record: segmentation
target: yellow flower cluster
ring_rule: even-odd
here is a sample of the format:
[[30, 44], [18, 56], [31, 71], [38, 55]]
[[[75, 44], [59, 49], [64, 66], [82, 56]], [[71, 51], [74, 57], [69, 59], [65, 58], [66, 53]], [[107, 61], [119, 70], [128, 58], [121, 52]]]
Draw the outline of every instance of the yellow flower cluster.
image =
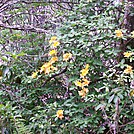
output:
[[88, 86], [88, 85], [90, 82], [85, 78], [83, 78], [82, 81], [78, 81], [78, 79], [75, 83], [75, 85], [82, 88], [86, 86]]
[[45, 74], [49, 74], [49, 73], [54, 71], [58, 69], [52, 65], [52, 64], [58, 60], [59, 59], [55, 59], [55, 57], [52, 57], [50, 61], [43, 64], [40, 69], [39, 71], [33, 72], [31, 77], [34, 78], [36, 78], [38, 74], [38, 72], [42, 73], [43, 71]]
[[70, 53], [66, 53], [64, 54], [63, 55], [63, 61], [67, 61], [66, 62], [70, 59], [72, 58], [72, 54]]
[[38, 71], [32, 73], [32, 78], [36, 78], [38, 73]]
[[59, 41], [57, 41], [57, 37], [55, 36], [51, 37], [51, 38], [49, 42], [49, 45], [50, 43], [52, 47], [55, 48], [58, 46], [59, 46], [60, 42], [59, 44]]
[[55, 56], [51, 58], [49, 62], [52, 64], [56, 62], [57, 60], [58, 62], [58, 58], [59, 57]]
[[[125, 74], [132, 74], [133, 73], [132, 66], [128, 65], [126, 69], [124, 71]], [[123, 54], [125, 58], [128, 58], [134, 54], [131, 52], [124, 52]]]
[[52, 71], [53, 72], [55, 70], [57, 70], [57, 68], [53, 66], [51, 62], [50, 61], [45, 63], [44, 63], [40, 70], [40, 73], [45, 72], [43, 73], [48, 74]]
[[58, 37], [55, 36], [51, 37], [51, 38], [49, 42], [50, 44], [53, 48], [50, 52], [49, 50], [49, 56], [52, 56], [49, 62], [44, 63], [44, 64], [41, 68], [40, 72], [42, 73], [43, 71], [45, 74], [49, 74], [49, 73], [54, 71], [58, 69], [52, 65], [54, 64], [54, 63], [58, 61], [57, 52], [56, 48], [59, 44], [58, 40], [57, 42], [57, 38]]
[[54, 49], [50, 51], [49, 54], [51, 56], [58, 54], [56, 53], [58, 52]]
[[89, 90], [87, 89], [89, 88], [83, 88], [82, 90], [78, 91], [80, 97], [81, 96], [83, 99], [85, 97]]
[[124, 57], [128, 58], [134, 54], [131, 52], [125, 52], [123, 53]]
[[129, 74], [133, 73], [132, 66], [130, 66], [128, 65], [126, 69], [125, 68], [124, 73]]
[[62, 118], [64, 118], [63, 114], [63, 110], [58, 110], [56, 114], [56, 116], [62, 120]]
[[115, 30], [115, 33], [117, 37], [122, 38], [123, 36], [122, 30]]
[[[51, 38], [49, 42], [50, 46], [51, 46], [51, 50], [49, 51], [48, 55], [51, 57], [49, 61], [44, 63], [41, 67], [39, 71], [33, 72], [31, 77], [34, 78], [36, 78], [38, 74], [38, 72], [42, 73], [49, 74], [49, 73], [54, 71], [58, 69], [52, 65], [54, 64], [54, 63], [58, 61], [57, 52], [57, 45], [58, 47], [60, 43], [57, 41], [57, 38], [58, 37], [55, 36], [51, 37]], [[72, 58], [72, 54], [70, 53], [66, 53], [64, 54], [63, 55], [63, 61], [67, 61], [66, 62], [70, 59]]]
[[54, 63], [58, 61], [57, 52], [56, 48], [59, 44], [58, 40], [57, 42], [57, 38], [58, 37], [55, 36], [51, 37], [51, 38], [49, 42], [52, 46], [53, 48], [50, 52], [49, 50], [49, 54], [47, 55], [52, 56], [50, 60], [48, 61], [50, 62], [46, 62], [41, 66], [40, 70], [32, 73], [32, 78], [36, 78], [39, 71], [41, 74], [42, 72], [46, 74], [50, 74], [49, 73], [54, 71], [58, 69], [52, 65], [54, 64]]
[[81, 72], [80, 77], [82, 77], [82, 78], [86, 76], [88, 74], [89, 68], [89, 64], [86, 64], [86, 67], [79, 72]]
[[89, 64], [86, 64], [85, 68], [80, 71], [81, 72], [80, 77], [82, 77], [82, 80], [79, 81], [78, 79], [75, 83], [76, 87], [77, 86], [83, 89], [79, 91], [78, 90], [79, 96], [81, 96], [83, 99], [85, 97], [88, 92], [88, 88], [85, 88], [85, 86], [88, 86], [90, 82], [90, 81], [85, 78], [84, 77], [88, 74], [89, 68]]

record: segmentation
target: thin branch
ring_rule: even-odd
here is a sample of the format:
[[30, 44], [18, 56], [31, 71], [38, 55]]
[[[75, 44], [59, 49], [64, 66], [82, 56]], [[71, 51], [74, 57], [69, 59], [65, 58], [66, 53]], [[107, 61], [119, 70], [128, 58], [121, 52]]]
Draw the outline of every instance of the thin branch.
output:
[[132, 121], [127, 123], [119, 126], [119, 128], [124, 127], [124, 126], [134, 124], [134, 120]]
[[76, 0], [76, 2], [72, 1], [58, 0], [53, 1], [55, 0], [48, 0], [44, 2], [45, 1], [40, 2], [42, 1], [38, 2], [34, 1], [29, 1], [21, 0], [20, 2], [27, 4], [31, 4], [38, 3], [42, 4], [45, 3], [64, 3], [71, 4], [69, 3], [75, 4], [79, 4], [80, 2], [80, 0]]
[[35, 26], [27, 25], [23, 26], [17, 25], [12, 25], [14, 26], [7, 25], [3, 23], [0, 23], [0, 27], [6, 28], [9, 29], [17, 30], [26, 31], [36, 32], [43, 33], [47, 33], [47, 31], [43, 29], [34, 27]]
[[66, 72], [67, 70], [67, 65], [63, 70], [58, 73], [53, 75], [46, 80], [41, 87], [45, 87], [46, 83], [50, 81], [51, 79], [56, 77]]

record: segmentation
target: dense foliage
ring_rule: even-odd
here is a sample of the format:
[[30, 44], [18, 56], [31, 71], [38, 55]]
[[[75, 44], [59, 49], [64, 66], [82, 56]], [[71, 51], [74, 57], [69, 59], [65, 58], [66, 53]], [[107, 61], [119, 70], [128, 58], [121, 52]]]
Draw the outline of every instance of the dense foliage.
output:
[[[58, 24], [56, 30], [54, 30], [48, 34], [44, 34], [42, 21], [41, 25], [41, 29], [37, 28], [27, 29], [17, 29], [1, 26], [0, 35], [0, 47], [1, 51], [0, 56], [0, 123], [1, 133], [16, 134], [55, 134], [71, 134], [75, 133], [82, 134], [99, 134], [103, 133], [112, 134], [122, 133], [127, 134], [133, 134], [134, 130], [134, 72], [133, 68], [134, 56], [134, 48], [133, 44], [134, 33], [134, 29], [130, 30], [125, 23], [126, 21], [124, 17], [126, 13], [125, 9], [131, 8], [132, 3], [127, 1], [119, 2], [112, 0], [102, 1], [104, 0], [92, 0], [86, 1], [84, 0], [79, 2], [79, 4], [73, 5], [73, 9], [69, 11], [64, 15], [62, 24]], [[39, 10], [39, 7], [44, 6], [42, 3], [38, 4], [32, 3], [31, 7], [35, 7], [35, 12]], [[56, 12], [57, 16], [62, 16], [65, 11], [63, 10], [57, 10]], [[22, 10], [24, 5], [18, 4]], [[21, 16], [23, 21], [26, 16]], [[31, 8], [29, 5], [24, 8]], [[133, 15], [133, 13], [130, 9], [130, 14]], [[11, 21], [16, 23], [16, 19]], [[53, 27], [51, 24], [49, 27]]]

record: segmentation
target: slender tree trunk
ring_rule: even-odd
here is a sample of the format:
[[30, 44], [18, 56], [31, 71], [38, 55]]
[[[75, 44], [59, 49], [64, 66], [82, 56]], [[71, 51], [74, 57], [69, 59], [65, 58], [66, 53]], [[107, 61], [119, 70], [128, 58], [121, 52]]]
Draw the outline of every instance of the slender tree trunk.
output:
[[[132, 3], [127, 5], [124, 18], [124, 23], [125, 27], [128, 31], [129, 33], [133, 31], [134, 31], [134, 14], [133, 16], [134, 11], [133, 13], [134, 7], [134, 0], [128, 0], [128, 2], [132, 2]], [[125, 45], [128, 46], [129, 46], [134, 49], [134, 39], [130, 39], [130, 38], [126, 41], [129, 42]]]
[[[134, 32], [134, 11], [133, 13], [134, 9], [134, 0], [129, 0], [126, 2], [130, 3], [126, 6], [124, 18], [124, 23], [125, 29], [127, 29], [129, 35], [133, 30]], [[134, 48], [134, 38], [128, 38], [127, 41], [126, 40], [124, 44], [123, 44], [125, 48], [125, 52], [126, 51], [128, 46], [132, 48], [133, 50]], [[133, 67], [134, 67], [134, 63], [131, 62], [131, 63], [128, 61], [130, 60], [126, 61], [126, 64], [128, 64], [132, 66]]]

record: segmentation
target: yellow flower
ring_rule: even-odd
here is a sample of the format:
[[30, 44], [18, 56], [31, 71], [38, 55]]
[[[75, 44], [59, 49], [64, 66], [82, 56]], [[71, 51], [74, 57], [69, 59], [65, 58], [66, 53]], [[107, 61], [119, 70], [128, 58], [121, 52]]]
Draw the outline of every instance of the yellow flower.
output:
[[88, 74], [88, 69], [83, 69], [79, 72], [81, 72], [80, 77], [82, 77], [82, 78]]
[[88, 88], [82, 88], [83, 91], [87, 94], [89, 92]]
[[131, 97], [134, 96], [134, 90], [132, 90], [131, 89], [130, 94]]
[[132, 31], [131, 34], [132, 34], [131, 37], [134, 38], [134, 31]]
[[51, 66], [51, 70], [54, 71], [58, 70], [57, 69], [57, 67]]
[[79, 93], [79, 97], [80, 95], [83, 99], [89, 91], [88, 88], [82, 88], [82, 90], [77, 92]]
[[58, 58], [56, 57], [52, 57], [50, 61], [50, 62], [43, 63], [45, 64], [41, 67], [40, 72], [40, 73], [45, 72], [43, 73], [48, 74], [53, 71], [57, 70], [58, 69], [51, 64], [58, 60]]
[[58, 37], [54, 36], [52, 37], [51, 38], [49, 42], [50, 44], [58, 39], [56, 38]]
[[57, 117], [61, 119], [64, 118], [63, 114], [63, 110], [58, 110], [56, 114]]
[[50, 68], [52, 64], [49, 62], [45, 62], [47, 63], [44, 63], [43, 67], [44, 65], [44, 68]]
[[72, 58], [72, 54], [70, 53], [65, 53], [63, 56], [63, 61], [67, 61], [66, 62], [71, 58]]
[[123, 37], [123, 34], [121, 30], [115, 30], [115, 32], [116, 36], [120, 38]]
[[44, 72], [45, 74], [49, 74], [51, 72], [51, 68], [49, 67], [50, 68], [45, 68]]
[[57, 41], [53, 41], [55, 42], [51, 45], [55, 48], [58, 46], [59, 46], [60, 43]]
[[50, 60], [51, 65], [52, 64], [56, 62], [57, 60], [58, 62], [58, 57], [56, 55], [54, 58], [53, 56]]
[[49, 62], [48, 62], [44, 63], [44, 64], [41, 68], [40, 73], [44, 72], [45, 74], [49, 74], [51, 70], [50, 69], [52, 64]]
[[76, 81], [75, 84], [76, 86], [81, 87], [82, 87], [82, 83], [80, 81]]
[[0, 80], [4, 77], [0, 76]]
[[38, 73], [38, 71], [32, 73], [32, 78], [36, 78]]
[[57, 54], [57, 51], [53, 49], [53, 51], [52, 49], [49, 53], [50, 56], [52, 56]]
[[129, 74], [133, 72], [132, 69], [132, 67], [131, 66], [127, 66], [127, 67], [124, 71], [124, 73]]
[[83, 99], [86, 95], [86, 94], [84, 90], [80, 90], [82, 91], [78, 91], [80, 97], [81, 96]]
[[41, 74], [45, 69], [45, 65], [42, 65], [40, 71]]
[[91, 82], [89, 81], [85, 78], [81, 79], [83, 80], [82, 85], [82, 87], [87, 86], [89, 86], [87, 85]]
[[88, 74], [89, 68], [89, 64], [86, 64], [85, 68], [80, 71], [81, 72], [80, 77], [82, 77], [82, 78]]
[[86, 64], [86, 65], [85, 69], [89, 69], [89, 64]]
[[128, 58], [134, 53], [128, 52], [124, 52], [123, 54], [125, 55], [123, 56]]
[[53, 41], [57, 40], [57, 36], [52, 36], [51, 39]]

